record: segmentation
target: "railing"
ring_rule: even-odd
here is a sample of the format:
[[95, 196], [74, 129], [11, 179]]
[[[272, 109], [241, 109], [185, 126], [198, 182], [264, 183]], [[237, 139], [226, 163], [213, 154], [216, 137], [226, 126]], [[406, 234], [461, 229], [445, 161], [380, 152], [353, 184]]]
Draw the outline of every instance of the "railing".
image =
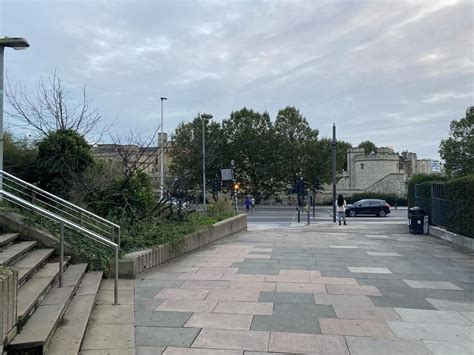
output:
[[445, 194], [445, 183], [432, 183], [431, 188], [431, 220], [433, 225], [446, 226], [447, 200]]
[[45, 209], [74, 223], [111, 240], [120, 246], [120, 226], [87, 210], [57, 196], [39, 188], [8, 173], [0, 170], [0, 190], [3, 185], [3, 190], [23, 199], [37, 206]]
[[[115, 271], [114, 288], [114, 304], [118, 304], [118, 267], [120, 243], [120, 226], [119, 226], [56, 196], [40, 189], [13, 176], [7, 173], [0, 171], [0, 199], [3, 199], [17, 206], [27, 209], [59, 224], [60, 230], [59, 286], [62, 287], [63, 279], [64, 255], [64, 241], [65, 227], [75, 231], [88, 238], [111, 248], [115, 251], [115, 263], [114, 267]], [[117, 231], [117, 242], [111, 240], [99, 234], [95, 230], [100, 229], [104, 226], [112, 227], [110, 230], [110, 236], [115, 240], [115, 231]], [[41, 194], [38, 195], [46, 198], [47, 202], [38, 203], [39, 199], [28, 194], [23, 190], [19, 188], [21, 185]], [[84, 224], [84, 219], [77, 218], [76, 212], [79, 211], [80, 215], [87, 216], [88, 222]], [[59, 214], [59, 204], [67, 207], [67, 212]], [[12, 181], [15, 181], [17, 188], [12, 189]], [[46, 209], [48, 205], [53, 212]], [[17, 192], [20, 196], [16, 195], [11, 192]], [[70, 219], [64, 216], [64, 214], [72, 218]], [[24, 197], [32, 199], [29, 201]], [[98, 221], [97, 225], [93, 221]]]

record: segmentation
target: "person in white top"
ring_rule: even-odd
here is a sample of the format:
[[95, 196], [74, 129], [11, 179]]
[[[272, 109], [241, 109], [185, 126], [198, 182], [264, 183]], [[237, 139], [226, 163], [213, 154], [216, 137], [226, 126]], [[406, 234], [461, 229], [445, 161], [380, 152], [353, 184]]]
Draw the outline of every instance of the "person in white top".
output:
[[339, 194], [339, 195], [336, 202], [336, 207], [339, 224], [340, 226], [341, 224], [341, 216], [343, 220], [343, 224], [346, 225], [345, 212], [346, 206], [346, 202], [343, 197], [342, 194]]

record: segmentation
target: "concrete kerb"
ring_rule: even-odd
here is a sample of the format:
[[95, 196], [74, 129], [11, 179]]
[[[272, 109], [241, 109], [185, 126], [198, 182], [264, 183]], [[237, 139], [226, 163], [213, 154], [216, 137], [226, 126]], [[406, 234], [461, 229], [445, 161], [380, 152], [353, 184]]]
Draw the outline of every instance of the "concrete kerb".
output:
[[246, 214], [241, 214], [214, 224], [206, 229], [192, 234], [185, 237], [181, 246], [173, 248], [168, 245], [161, 245], [151, 249], [147, 249], [126, 254], [119, 262], [119, 277], [124, 278], [135, 278], [138, 274], [163, 263], [194, 250], [213, 242], [219, 239], [247, 229], [247, 218]]
[[471, 251], [474, 251], [474, 239], [467, 237], [451, 232], [439, 227], [433, 226], [429, 226], [429, 233], [430, 235], [456, 245], [462, 247]]

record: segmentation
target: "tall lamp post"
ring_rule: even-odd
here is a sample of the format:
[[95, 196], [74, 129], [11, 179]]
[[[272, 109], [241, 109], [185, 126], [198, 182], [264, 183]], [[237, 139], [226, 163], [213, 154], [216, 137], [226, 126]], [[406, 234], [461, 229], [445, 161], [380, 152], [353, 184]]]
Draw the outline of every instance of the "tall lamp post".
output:
[[162, 97], [160, 98], [161, 102], [161, 134], [160, 141], [161, 151], [161, 155], [160, 160], [161, 158], [160, 165], [160, 198], [163, 199], [164, 191], [164, 146], [163, 125], [163, 101], [168, 99], [166, 97]]
[[332, 150], [332, 181], [333, 209], [333, 221], [335, 224], [336, 220], [336, 148], [337, 144], [336, 137], [336, 126], [334, 122], [333, 127], [333, 131]]
[[[3, 103], [4, 81], [4, 48], [9, 47], [18, 50], [29, 48], [29, 44], [26, 39], [17, 37], [18, 38], [14, 38], [5, 37], [0, 39], [0, 171], [3, 171], [4, 136], [3, 131]], [[0, 174], [0, 190], [4, 189], [3, 188], [3, 174]]]
[[205, 130], [205, 120], [207, 119], [211, 120], [213, 116], [210, 114], [201, 114], [202, 126], [202, 142], [203, 158], [202, 162], [203, 168], [203, 209], [205, 213], [207, 211], [206, 202], [206, 180], [205, 159]]

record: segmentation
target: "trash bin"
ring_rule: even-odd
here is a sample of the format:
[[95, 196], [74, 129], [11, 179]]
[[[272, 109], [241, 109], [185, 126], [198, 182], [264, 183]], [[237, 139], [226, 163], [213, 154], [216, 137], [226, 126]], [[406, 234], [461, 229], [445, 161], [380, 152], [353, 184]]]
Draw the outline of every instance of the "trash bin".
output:
[[424, 212], [424, 210], [419, 207], [413, 207], [408, 209], [409, 228], [409, 232], [413, 234], [423, 234]]

